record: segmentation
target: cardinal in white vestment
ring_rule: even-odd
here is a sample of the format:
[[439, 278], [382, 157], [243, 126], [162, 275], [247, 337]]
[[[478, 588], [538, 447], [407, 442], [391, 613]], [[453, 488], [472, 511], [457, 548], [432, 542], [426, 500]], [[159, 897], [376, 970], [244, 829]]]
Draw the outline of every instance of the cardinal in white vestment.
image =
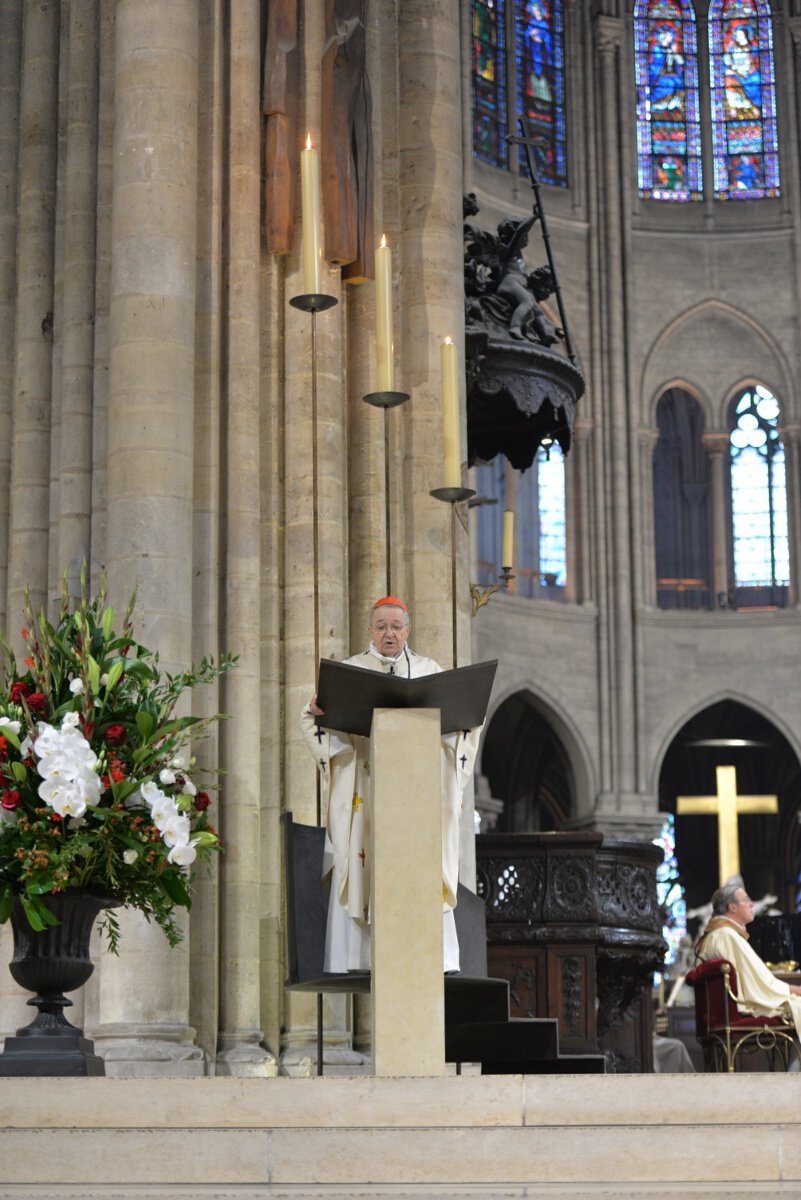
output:
[[734, 965], [737, 975], [738, 1010], [764, 1016], [791, 1015], [797, 1033], [801, 1038], [801, 987], [789, 984], [777, 978], [750, 945], [746, 927], [754, 919], [754, 903], [748, 896], [740, 880], [734, 879], [717, 890], [712, 898], [713, 914], [696, 946], [696, 955], [702, 961], [722, 957]]
[[[332, 875], [325, 952], [325, 971], [338, 973], [370, 969], [370, 940], [369, 933], [371, 888], [370, 825], [372, 800], [369, 738], [321, 729], [315, 719], [323, 714], [314, 697], [301, 714], [301, 730], [319, 768], [328, 814], [324, 872]], [[441, 740], [442, 892], [445, 971], [459, 971], [459, 954], [453, 912], [456, 902], [459, 860], [459, 822], [464, 788], [471, 776], [478, 746], [479, 728], [445, 735]], [[346, 664], [411, 679], [440, 672], [443, 668], [434, 660], [415, 653], [407, 644], [411, 626], [408, 608], [402, 600], [387, 595], [372, 606], [368, 630], [371, 645], [362, 653], [345, 660]]]

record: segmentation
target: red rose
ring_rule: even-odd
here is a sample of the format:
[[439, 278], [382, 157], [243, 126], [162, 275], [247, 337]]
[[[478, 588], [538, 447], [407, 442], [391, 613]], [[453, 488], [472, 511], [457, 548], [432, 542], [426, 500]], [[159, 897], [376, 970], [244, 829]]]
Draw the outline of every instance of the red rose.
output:
[[202, 791], [198, 792], [194, 800], [194, 806], [197, 811], [205, 811], [210, 806], [211, 800], [209, 796], [206, 792]]
[[0, 736], [0, 761], [6, 761], [8, 756], [8, 744], [7, 740], [4, 736]]
[[42, 712], [46, 706], [46, 698], [44, 694], [40, 692], [31, 692], [27, 698], [27, 703], [31, 712]]
[[126, 739], [126, 733], [125, 726], [121, 724], [113, 724], [106, 729], [105, 734], [105, 738], [110, 745], [121, 745]]
[[32, 685], [25, 681], [18, 681], [11, 685], [10, 696], [11, 702], [18, 703], [24, 698], [28, 697], [31, 693], [32, 689]]
[[18, 789], [8, 789], [3, 791], [0, 801], [0, 807], [7, 810], [14, 810], [19, 806], [20, 800], [20, 795]]

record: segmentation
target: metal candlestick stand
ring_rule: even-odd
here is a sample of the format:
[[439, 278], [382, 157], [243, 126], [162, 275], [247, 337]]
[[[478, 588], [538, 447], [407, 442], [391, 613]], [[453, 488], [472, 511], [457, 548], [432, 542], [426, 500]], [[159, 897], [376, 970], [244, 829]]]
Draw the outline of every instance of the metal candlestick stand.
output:
[[[336, 305], [338, 301], [336, 297], [317, 293], [307, 293], [290, 298], [289, 305], [311, 314], [311, 369], [312, 471], [312, 530], [313, 552], [313, 619], [315, 692], [316, 692], [320, 655], [319, 568], [318, 472], [317, 403], [317, 349], [316, 324], [317, 314]], [[323, 993], [317, 993], [317, 1076], [323, 1075]], [[316, 770], [316, 820], [318, 828], [322, 823], [322, 813], [320, 775]]]
[[389, 410], [403, 404], [409, 400], [409, 393], [394, 391], [378, 391], [369, 393], [363, 397], [365, 403], [384, 410], [384, 475], [385, 497], [385, 542], [386, 564], [386, 595], [393, 595], [391, 567], [391, 524], [390, 511], [391, 507], [390, 470]]
[[434, 489], [429, 494], [440, 501], [450, 503], [451, 507], [450, 517], [451, 521], [451, 598], [452, 620], [452, 665], [454, 669], [458, 666], [457, 613], [456, 562], [456, 505], [461, 502], [467, 500], [475, 495], [475, 490], [461, 487], [443, 487]]

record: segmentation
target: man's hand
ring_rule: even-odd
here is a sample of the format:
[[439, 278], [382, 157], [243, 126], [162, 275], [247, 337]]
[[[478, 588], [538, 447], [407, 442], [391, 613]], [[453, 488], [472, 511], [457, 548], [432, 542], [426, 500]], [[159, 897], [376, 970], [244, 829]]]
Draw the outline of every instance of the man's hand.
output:
[[315, 693], [309, 703], [309, 710], [313, 716], [317, 717], [324, 715], [324, 710], [317, 705], [317, 697]]
[[801, 986], [789, 984], [789, 988], [791, 993], [795, 995], [801, 995]]

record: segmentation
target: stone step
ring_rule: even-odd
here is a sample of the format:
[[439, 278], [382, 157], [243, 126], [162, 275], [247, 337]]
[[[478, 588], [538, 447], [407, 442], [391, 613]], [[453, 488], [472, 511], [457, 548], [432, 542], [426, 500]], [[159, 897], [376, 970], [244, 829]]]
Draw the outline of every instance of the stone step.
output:
[[0, 1089], [0, 1200], [83, 1196], [95, 1200], [169, 1200], [208, 1196], [245, 1200], [285, 1197], [295, 1200], [342, 1196], [464, 1200], [543, 1197], [560, 1200], [630, 1197], [694, 1200], [801, 1196], [801, 1129], [797, 1076], [763, 1074], [755, 1086], [754, 1075], [698, 1075], [670, 1076], [467, 1076], [431, 1079], [376, 1078], [246, 1079], [49, 1079], [8, 1079]]

